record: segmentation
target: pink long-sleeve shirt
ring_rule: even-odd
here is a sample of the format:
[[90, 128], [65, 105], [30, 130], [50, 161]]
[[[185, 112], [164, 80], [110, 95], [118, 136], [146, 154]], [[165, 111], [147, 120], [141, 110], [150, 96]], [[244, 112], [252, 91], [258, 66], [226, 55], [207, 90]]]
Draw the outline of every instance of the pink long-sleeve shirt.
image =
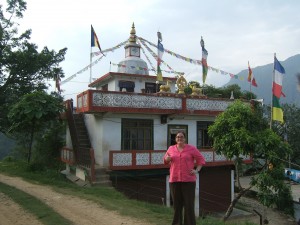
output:
[[195, 182], [196, 180], [196, 175], [190, 173], [193, 168], [197, 165], [203, 165], [205, 164], [205, 160], [203, 156], [197, 148], [191, 145], [187, 144], [186, 144], [181, 152], [179, 151], [178, 150], [176, 145], [174, 145], [170, 146], [166, 153], [164, 157], [164, 162], [165, 164], [169, 164], [165, 159], [168, 154], [171, 158], [170, 165], [170, 177], [169, 181], [170, 183], [177, 182]]

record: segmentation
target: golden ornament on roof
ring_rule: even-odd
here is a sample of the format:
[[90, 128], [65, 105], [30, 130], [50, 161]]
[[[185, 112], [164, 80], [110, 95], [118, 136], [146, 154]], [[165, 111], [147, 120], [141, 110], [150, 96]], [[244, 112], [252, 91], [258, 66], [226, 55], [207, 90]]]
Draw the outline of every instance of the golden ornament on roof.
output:
[[178, 89], [178, 94], [185, 94], [184, 91], [185, 87], [187, 86], [187, 82], [185, 78], [184, 79], [183, 75], [180, 75], [176, 82]]

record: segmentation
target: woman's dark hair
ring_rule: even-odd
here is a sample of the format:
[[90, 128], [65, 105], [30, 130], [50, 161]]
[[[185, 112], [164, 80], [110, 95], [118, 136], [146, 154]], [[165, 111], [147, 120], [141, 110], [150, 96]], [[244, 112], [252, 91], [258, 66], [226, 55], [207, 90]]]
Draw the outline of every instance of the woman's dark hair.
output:
[[177, 136], [180, 132], [184, 137], [185, 139], [186, 137], [186, 135], [184, 131], [178, 131], [176, 135]]

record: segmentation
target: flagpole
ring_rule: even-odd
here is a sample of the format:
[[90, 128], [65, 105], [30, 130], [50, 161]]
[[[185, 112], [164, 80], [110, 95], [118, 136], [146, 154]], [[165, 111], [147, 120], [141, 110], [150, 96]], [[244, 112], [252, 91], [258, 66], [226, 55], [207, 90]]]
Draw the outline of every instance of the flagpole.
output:
[[[251, 95], [251, 100], [252, 98], [251, 88], [252, 80], [252, 72], [251, 74], [250, 81], [248, 80], [250, 84], [249, 83], [249, 88]], [[248, 63], [248, 74], [249, 74], [250, 67], [249, 60]], [[248, 76], [249, 76], [250, 75], [248, 75]]]
[[90, 76], [89, 83], [91, 83], [92, 79], [92, 65], [91, 67], [92, 61], [92, 47], [89, 49], [91, 49], [90, 52]]
[[252, 79], [253, 79], [251, 74], [250, 87], [251, 100], [253, 97], [251, 88], [252, 84]]
[[275, 72], [275, 63], [276, 53], [274, 53], [274, 57], [273, 68], [272, 83], [271, 98], [271, 112], [270, 125], [270, 129], [272, 129], [273, 109], [273, 87]]

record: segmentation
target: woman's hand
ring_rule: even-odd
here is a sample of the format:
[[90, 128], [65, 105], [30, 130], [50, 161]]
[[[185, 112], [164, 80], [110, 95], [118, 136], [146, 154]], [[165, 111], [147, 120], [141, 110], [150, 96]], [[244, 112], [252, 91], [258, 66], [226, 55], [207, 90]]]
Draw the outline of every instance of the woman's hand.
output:
[[191, 175], [196, 175], [199, 171], [196, 169], [192, 169], [190, 172]]
[[168, 162], [172, 161], [171, 160], [171, 156], [167, 153], [167, 156], [165, 157], [165, 161]]

